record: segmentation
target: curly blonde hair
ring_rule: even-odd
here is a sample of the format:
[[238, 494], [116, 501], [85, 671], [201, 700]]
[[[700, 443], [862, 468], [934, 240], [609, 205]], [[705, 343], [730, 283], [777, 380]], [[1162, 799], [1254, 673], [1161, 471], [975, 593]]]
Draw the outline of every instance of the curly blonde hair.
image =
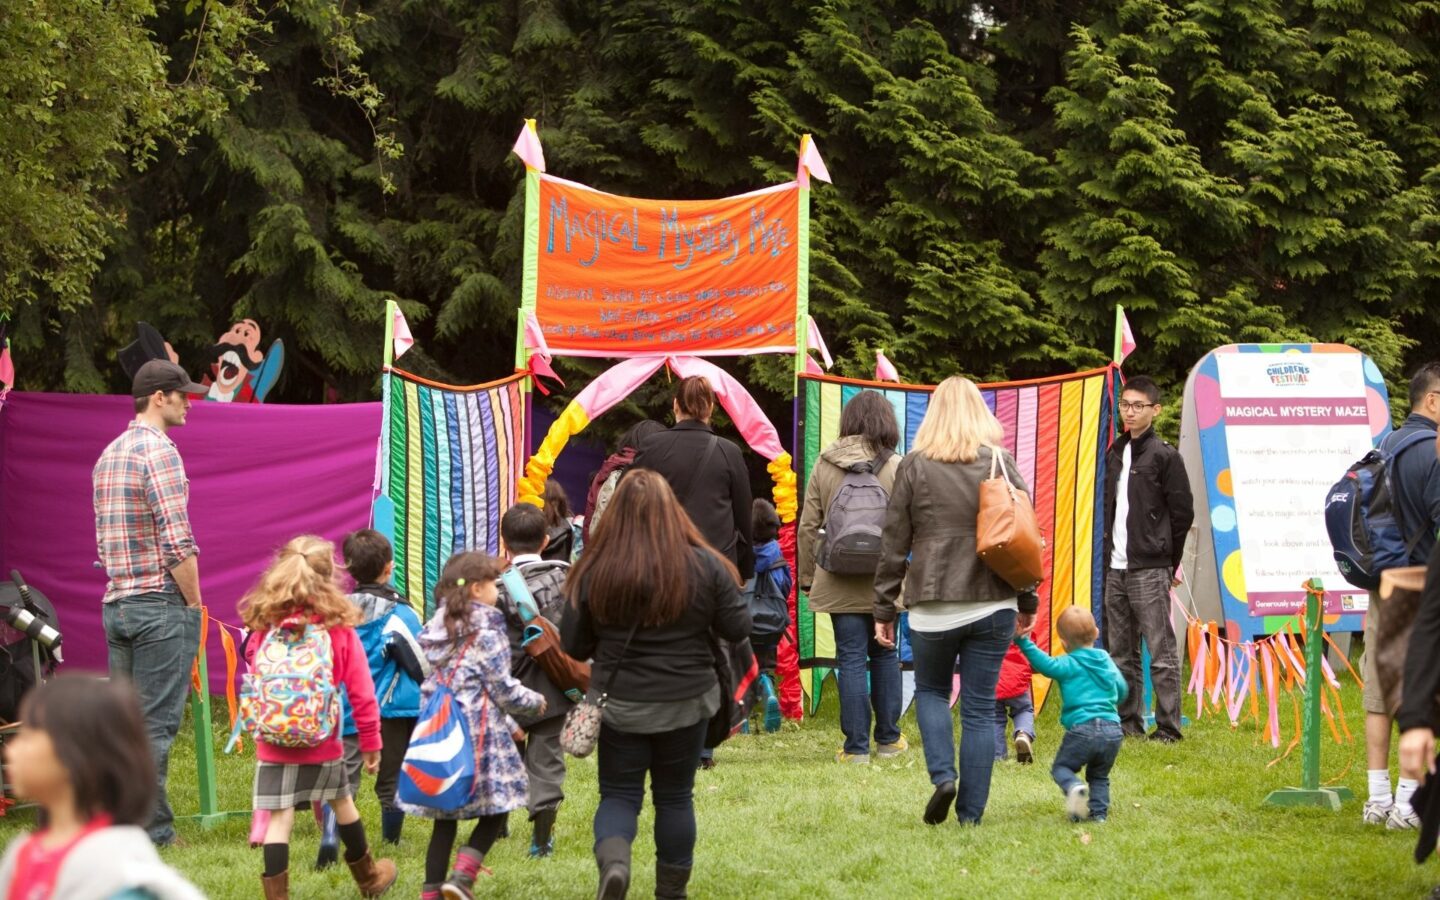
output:
[[313, 535], [303, 535], [293, 539], [282, 548], [255, 586], [239, 602], [237, 609], [245, 625], [252, 630], [269, 629], [291, 615], [309, 613], [317, 616], [325, 627], [352, 626], [359, 623], [359, 610], [341, 591], [336, 580], [335, 549], [333, 543]]

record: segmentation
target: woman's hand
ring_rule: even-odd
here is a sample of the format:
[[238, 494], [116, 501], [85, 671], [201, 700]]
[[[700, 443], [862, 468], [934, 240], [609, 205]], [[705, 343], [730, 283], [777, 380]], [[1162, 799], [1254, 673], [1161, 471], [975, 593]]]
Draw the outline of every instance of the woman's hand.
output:
[[1414, 728], [1405, 731], [1400, 737], [1399, 753], [1401, 777], [1410, 778], [1419, 781], [1424, 780], [1425, 774], [1435, 774], [1435, 735], [1431, 728]]
[[1015, 637], [1027, 636], [1034, 626], [1036, 614], [1032, 613], [1019, 613], [1017, 617], [1015, 628]]
[[882, 646], [888, 649], [895, 649], [895, 622], [875, 622], [875, 639]]

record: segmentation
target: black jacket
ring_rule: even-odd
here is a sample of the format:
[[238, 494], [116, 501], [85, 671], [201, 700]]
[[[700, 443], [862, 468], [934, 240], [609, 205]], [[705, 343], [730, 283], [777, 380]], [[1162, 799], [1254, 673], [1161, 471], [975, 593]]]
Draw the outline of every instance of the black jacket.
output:
[[577, 659], [592, 659], [591, 693], [603, 691], [618, 662], [619, 668], [610, 696], [617, 699], [647, 702], [687, 700], [704, 694], [717, 684], [709, 637], [711, 630], [727, 640], [738, 641], [750, 636], [751, 614], [734, 580], [711, 551], [697, 548], [694, 552], [692, 599], [680, 619], [662, 626], [637, 628], [627, 651], [620, 657], [633, 623], [600, 624], [591, 615], [584, 582], [576, 586], [575, 601], [566, 605], [561, 627], [564, 650]]
[[1401, 705], [1396, 717], [1401, 731], [1417, 728], [1429, 728], [1440, 731], [1440, 723], [1435, 716], [1437, 694], [1440, 690], [1440, 543], [1429, 555], [1425, 582], [1406, 651]]
[[[524, 623], [516, 603], [510, 596], [504, 583], [500, 581], [496, 606], [504, 615], [511, 652], [511, 674], [525, 686], [544, 695], [546, 699], [546, 711], [538, 717], [515, 716], [517, 723], [526, 729], [537, 722], [565, 715], [572, 704], [563, 691], [553, 683], [540, 665], [522, 647]], [[539, 613], [558, 628], [562, 619], [566, 602], [562, 591], [570, 568], [567, 562], [546, 560], [538, 562], [529, 562], [519, 567]]]
[[[1166, 568], [1173, 572], [1181, 563], [1185, 540], [1194, 518], [1193, 501], [1186, 470], [1178, 451], [1157, 437], [1152, 428], [1134, 442], [1128, 492], [1129, 508], [1127, 519], [1127, 569], [1132, 570], [1148, 568]], [[1127, 433], [1113, 443], [1106, 456], [1104, 566], [1109, 569], [1112, 556], [1117, 494], [1125, 448], [1133, 440]]]
[[[748, 473], [740, 450], [733, 442], [716, 436], [710, 426], [686, 419], [663, 433], [655, 434], [644, 440], [629, 471], [639, 468], [650, 469], [662, 475], [674, 489], [679, 500], [704, 538], [739, 569], [741, 577], [747, 580], [754, 576], [754, 558], [751, 536], [752, 497]], [[711, 441], [718, 442], [706, 472], [697, 470]]]

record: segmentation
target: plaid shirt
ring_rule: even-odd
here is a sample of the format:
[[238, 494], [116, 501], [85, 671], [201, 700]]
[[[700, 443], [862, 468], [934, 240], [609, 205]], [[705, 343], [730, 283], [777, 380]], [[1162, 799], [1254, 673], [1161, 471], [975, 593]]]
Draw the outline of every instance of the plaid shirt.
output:
[[94, 502], [99, 557], [110, 578], [103, 603], [144, 593], [179, 590], [169, 571], [198, 552], [188, 518], [188, 483], [177, 447], [162, 431], [136, 420], [104, 452], [93, 470]]

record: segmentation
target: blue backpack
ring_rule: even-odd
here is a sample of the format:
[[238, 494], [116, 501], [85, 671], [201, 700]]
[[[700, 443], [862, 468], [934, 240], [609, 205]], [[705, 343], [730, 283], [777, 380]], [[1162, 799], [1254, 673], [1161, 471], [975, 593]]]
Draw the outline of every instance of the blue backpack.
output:
[[1330, 488], [1325, 508], [1325, 520], [1335, 560], [1343, 577], [1353, 586], [1372, 590], [1379, 589], [1381, 574], [1386, 570], [1410, 565], [1410, 556], [1424, 533], [1423, 529], [1407, 543], [1398, 520], [1392, 480], [1394, 461], [1406, 450], [1420, 443], [1435, 440], [1434, 434], [1427, 431], [1412, 431], [1398, 437], [1395, 446], [1387, 448], [1383, 443], [1350, 467], [1340, 481]]
[[[468, 641], [454, 659], [455, 663], [445, 677], [435, 676], [435, 690], [423, 705], [401, 765], [396, 795], [398, 800], [411, 805], [440, 810], [456, 810], [468, 805], [476, 790], [477, 744], [472, 738], [462, 707], [449, 684], [469, 645]], [[481, 743], [484, 739], [482, 714], [482, 733], [478, 736]]]

